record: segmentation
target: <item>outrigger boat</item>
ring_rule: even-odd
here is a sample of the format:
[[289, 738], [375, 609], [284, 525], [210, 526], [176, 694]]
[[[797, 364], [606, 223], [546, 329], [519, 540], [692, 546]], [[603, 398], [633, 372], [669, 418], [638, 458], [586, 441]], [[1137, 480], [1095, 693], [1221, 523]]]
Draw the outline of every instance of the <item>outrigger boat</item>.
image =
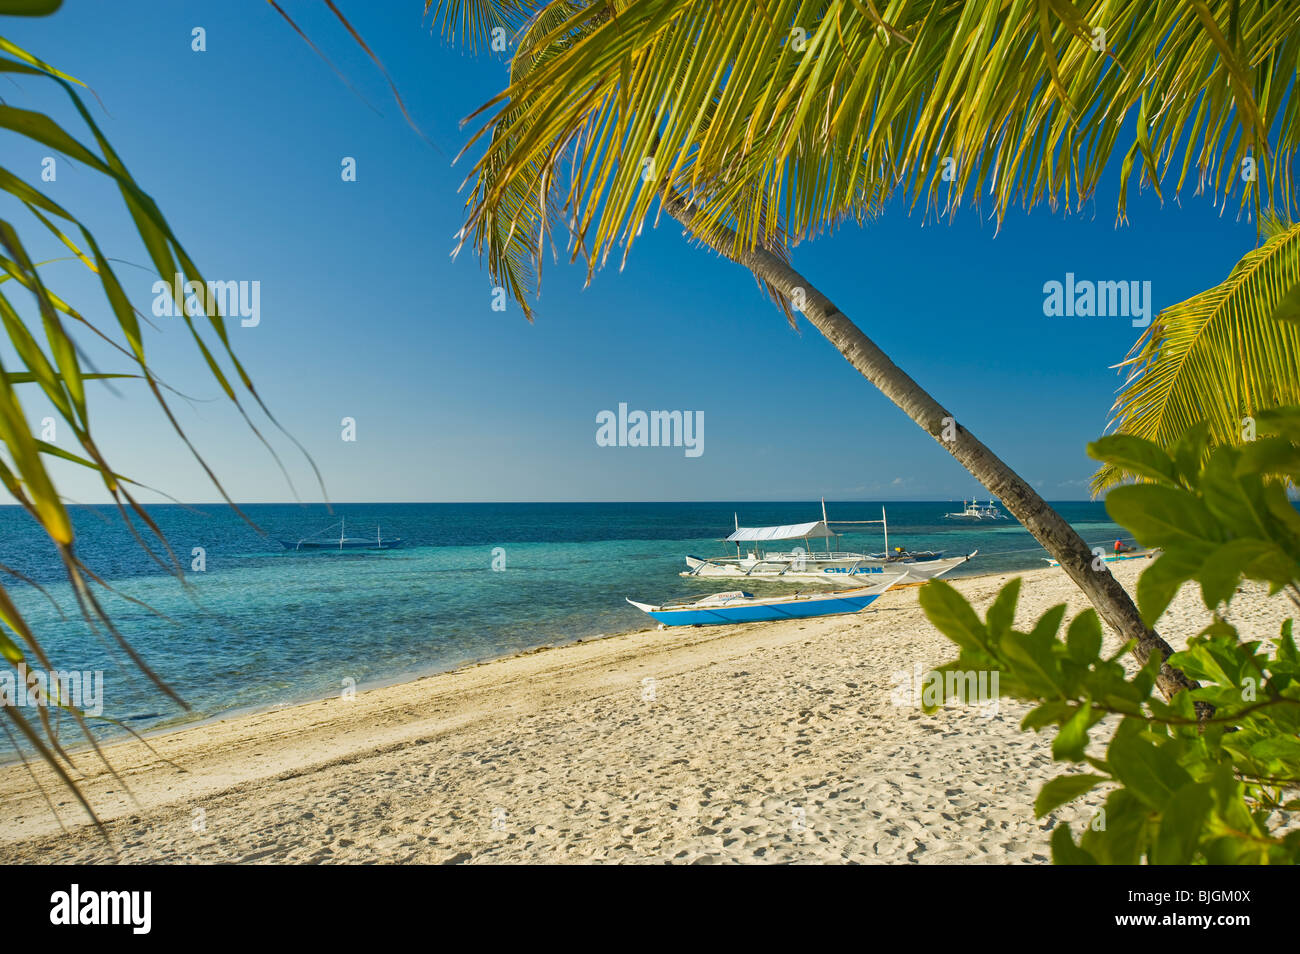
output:
[[338, 524], [339, 534], [338, 538], [320, 536], [333, 529], [334, 524], [315, 535], [295, 541], [280, 539], [279, 543], [287, 549], [296, 551], [309, 550], [385, 550], [400, 547], [402, 543], [401, 538], [383, 538], [377, 525], [374, 537], [346, 537], [345, 519]]
[[[1112, 563], [1140, 559], [1150, 559], [1158, 556], [1160, 552], [1159, 548], [1153, 549], [1133, 549], [1117, 552], [1112, 552], [1103, 557], [1103, 562]], [[1059, 561], [1053, 558], [1044, 558], [1048, 565], [1054, 567], [1060, 567]]]
[[666, 626], [687, 625], [713, 625], [809, 618], [856, 613], [866, 609], [898, 580], [900, 576], [886, 579], [872, 585], [848, 590], [758, 598], [749, 593], [737, 590], [719, 593], [700, 598], [696, 597], [675, 600], [659, 605], [640, 603], [627, 598], [627, 602]]
[[[686, 555], [687, 571], [680, 573], [682, 577], [733, 578], [768, 581], [813, 582], [841, 586], [855, 586], [867, 579], [883, 579], [886, 575], [918, 581], [936, 578], [974, 557], [978, 551], [956, 557], [945, 558], [943, 551], [908, 551], [898, 546], [890, 551], [886, 513], [882, 506], [882, 520], [828, 522], [823, 499], [822, 520], [804, 524], [740, 528], [736, 517], [736, 529], [723, 541], [736, 544], [736, 556], [709, 559]], [[878, 553], [845, 552], [838, 549], [839, 533], [830, 526], [855, 524], [882, 525], [886, 550]], [[802, 539], [806, 546], [785, 552], [764, 552], [762, 543]], [[826, 551], [814, 552], [811, 541], [817, 539], [828, 540]], [[741, 544], [752, 544], [743, 555]], [[831, 539], [836, 540], [837, 548], [831, 549]]]
[[944, 514], [945, 518], [985, 520], [1007, 519], [1007, 515], [990, 500], [986, 506], [981, 506], [973, 499], [968, 503], [963, 499], [963, 511]]

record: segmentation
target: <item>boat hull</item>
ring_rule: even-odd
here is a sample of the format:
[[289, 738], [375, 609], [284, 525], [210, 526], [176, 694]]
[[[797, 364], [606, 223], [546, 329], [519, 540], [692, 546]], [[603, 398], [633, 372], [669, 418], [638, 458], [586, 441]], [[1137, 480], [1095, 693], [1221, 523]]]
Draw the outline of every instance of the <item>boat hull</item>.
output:
[[803, 569], [791, 569], [788, 564], [772, 563], [758, 563], [745, 566], [734, 562], [712, 561], [692, 556], [685, 557], [689, 569], [679, 575], [691, 577], [799, 582], [810, 582], [836, 586], [859, 585], [863, 583], [880, 581], [891, 575], [903, 574], [914, 582], [937, 578], [974, 557], [978, 550], [964, 556], [913, 561], [837, 561], [829, 564], [807, 558]]
[[[1103, 558], [1105, 563], [1114, 563], [1130, 560], [1151, 559], [1159, 555], [1160, 551], [1157, 549], [1141, 550], [1131, 552], [1116, 554], [1109, 554]], [[1058, 560], [1044, 558], [1049, 566], [1056, 567], [1061, 566]]]
[[891, 586], [891, 582], [854, 591], [806, 596], [780, 597], [757, 600], [748, 596], [729, 602], [712, 605], [689, 604], [679, 607], [652, 606], [627, 599], [629, 603], [666, 626], [693, 625], [717, 625], [813, 618], [857, 613], [866, 609]]
[[339, 550], [385, 550], [398, 548], [402, 545], [400, 540], [395, 540], [378, 542], [374, 541], [337, 541], [311, 542], [280, 540], [281, 545], [287, 550], [300, 551]]

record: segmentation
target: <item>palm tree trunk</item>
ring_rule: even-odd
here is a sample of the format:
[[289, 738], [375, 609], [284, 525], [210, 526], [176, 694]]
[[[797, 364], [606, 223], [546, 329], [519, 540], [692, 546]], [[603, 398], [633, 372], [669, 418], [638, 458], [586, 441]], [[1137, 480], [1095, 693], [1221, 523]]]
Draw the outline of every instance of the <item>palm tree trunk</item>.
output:
[[[1171, 647], [1143, 622], [1129, 595], [1105, 567], [1093, 569], [1094, 555], [1079, 534], [1007, 465], [956, 421], [954, 417], [899, 367], [819, 290], [778, 256], [759, 246], [735, 256], [724, 227], [709, 223], [707, 243], [744, 267], [790, 299], [803, 301], [802, 313], [862, 375], [918, 424], [1006, 506], [1061, 565], [1092, 602], [1102, 619], [1125, 640], [1136, 640], [1135, 655], [1143, 665], [1155, 653], [1164, 661], [1172, 653]], [[665, 198], [662, 206], [694, 236], [702, 239], [706, 231], [696, 227], [697, 211], [688, 201], [674, 195]], [[1163, 661], [1156, 684], [1167, 700], [1179, 690], [1198, 686], [1183, 673]]]

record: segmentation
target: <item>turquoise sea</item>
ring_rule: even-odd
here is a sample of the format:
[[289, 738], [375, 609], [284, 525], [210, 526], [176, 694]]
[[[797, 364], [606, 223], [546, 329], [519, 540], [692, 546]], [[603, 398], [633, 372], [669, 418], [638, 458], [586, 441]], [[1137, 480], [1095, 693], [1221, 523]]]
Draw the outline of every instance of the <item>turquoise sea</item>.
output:
[[[102, 596], [123, 635], [192, 708], [184, 712], [152, 686], [104, 635], [91, 633], [80, 618], [55, 553], [29, 518], [18, 507], [0, 507], [0, 562], [44, 585], [53, 603], [33, 586], [8, 578], [5, 583], [60, 670], [103, 671], [104, 713], [142, 732], [238, 711], [337, 694], [350, 678], [360, 688], [532, 649], [651, 626], [623, 597], [655, 600], [728, 588], [724, 583], [680, 579], [684, 554], [725, 555], [724, 537], [738, 512], [741, 525], [785, 524], [819, 519], [819, 503], [339, 504], [330, 515], [322, 506], [252, 505], [243, 509], [265, 537], [225, 506], [160, 506], [148, 508], [186, 569], [186, 587], [143, 553], [112, 507], [84, 507], [74, 510], [80, 558], [117, 593]], [[941, 518], [961, 505], [942, 502], [887, 503], [891, 545], [981, 554], [952, 575], [1043, 567], [1043, 551], [1014, 519], [973, 526]], [[402, 537], [405, 547], [387, 552], [286, 552], [275, 540], [301, 538], [339, 520], [346, 517], [349, 535], [373, 534], [378, 524], [384, 537]], [[1109, 545], [1119, 533], [1099, 502], [1054, 504], [1091, 544]], [[831, 521], [879, 519], [881, 503], [827, 502]], [[842, 538], [846, 549], [882, 550], [879, 529]], [[195, 547], [204, 549], [206, 569], [189, 572]], [[121, 731], [106, 723], [105, 736]]]

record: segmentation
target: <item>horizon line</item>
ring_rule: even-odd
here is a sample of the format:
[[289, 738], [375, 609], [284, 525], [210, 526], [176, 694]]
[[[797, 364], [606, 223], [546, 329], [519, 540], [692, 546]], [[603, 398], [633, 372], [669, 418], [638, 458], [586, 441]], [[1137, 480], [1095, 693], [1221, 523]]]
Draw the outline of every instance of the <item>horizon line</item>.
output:
[[[331, 507], [365, 505], [417, 506], [422, 505], [477, 505], [562, 504], [566, 505], [629, 504], [817, 504], [823, 499], [828, 503], [948, 503], [974, 499], [1001, 499], [982, 496], [976, 498], [964, 497], [891, 498], [792, 498], [786, 499], [764, 498], [700, 499], [616, 500], [400, 500], [298, 501], [236, 501], [232, 503], [222, 500], [141, 502], [142, 506], [171, 506], [175, 507], [218, 506], [227, 508], [257, 506], [300, 506], [305, 507], [326, 506]], [[1046, 503], [1103, 503], [1096, 498], [1043, 498]], [[118, 507], [111, 501], [97, 502], [64, 502], [69, 508], [100, 507]], [[0, 507], [23, 509], [20, 503], [4, 503]]]

